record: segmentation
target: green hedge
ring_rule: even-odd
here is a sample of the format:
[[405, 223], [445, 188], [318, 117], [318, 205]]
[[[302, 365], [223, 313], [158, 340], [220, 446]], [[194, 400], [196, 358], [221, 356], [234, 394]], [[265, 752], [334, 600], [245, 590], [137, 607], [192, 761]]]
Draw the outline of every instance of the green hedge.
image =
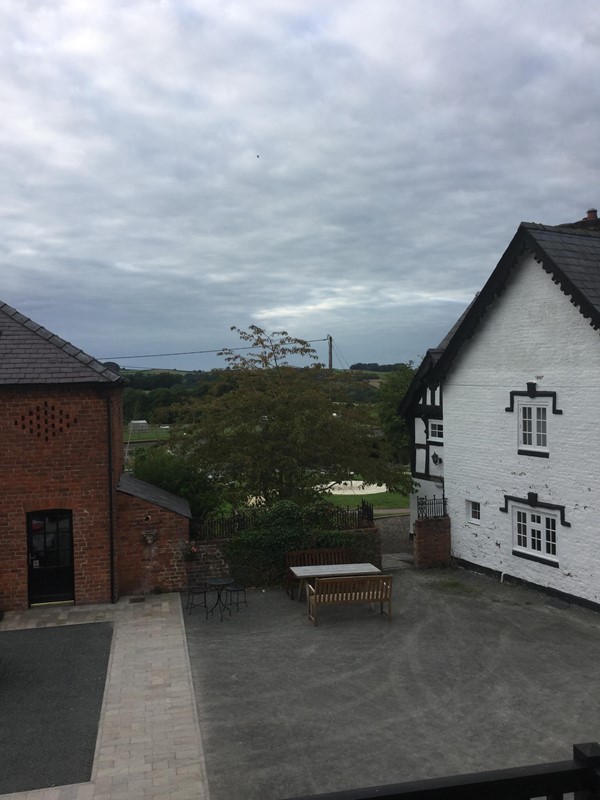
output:
[[285, 578], [285, 555], [288, 551], [328, 547], [349, 547], [352, 552], [352, 561], [358, 563], [366, 562], [381, 567], [381, 545], [379, 533], [374, 529], [347, 531], [308, 530], [293, 526], [289, 527], [275, 526], [247, 532], [232, 539], [224, 546], [224, 555], [229, 565], [230, 573], [234, 579], [242, 585], [266, 587], [281, 586]]

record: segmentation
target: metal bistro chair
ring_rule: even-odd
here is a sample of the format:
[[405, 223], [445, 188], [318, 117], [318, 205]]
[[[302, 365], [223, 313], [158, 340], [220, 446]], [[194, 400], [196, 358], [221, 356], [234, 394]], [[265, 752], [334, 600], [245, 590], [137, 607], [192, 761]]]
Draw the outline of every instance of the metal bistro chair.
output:
[[[246, 607], [248, 606], [246, 594], [246, 588], [233, 584], [226, 588], [226, 594], [225, 605], [235, 606], [239, 613], [240, 603], [244, 603]], [[244, 595], [241, 599], [240, 595]]]
[[[188, 585], [188, 594], [186, 608], [190, 615], [194, 607], [202, 607], [207, 609], [207, 595], [209, 588], [204, 582], [198, 581], [191, 581]], [[196, 601], [197, 596], [201, 600]]]

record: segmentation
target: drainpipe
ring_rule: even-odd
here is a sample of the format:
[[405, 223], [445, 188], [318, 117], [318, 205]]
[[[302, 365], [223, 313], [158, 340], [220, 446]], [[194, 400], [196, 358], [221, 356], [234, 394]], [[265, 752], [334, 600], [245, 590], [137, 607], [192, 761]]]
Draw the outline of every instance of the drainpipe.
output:
[[110, 569], [110, 594], [112, 603], [116, 603], [117, 599], [115, 595], [115, 568], [114, 515], [113, 484], [114, 473], [113, 466], [112, 420], [112, 414], [111, 397], [109, 393], [106, 399], [107, 419], [107, 443], [108, 465], [108, 489], [109, 511], [109, 547]]

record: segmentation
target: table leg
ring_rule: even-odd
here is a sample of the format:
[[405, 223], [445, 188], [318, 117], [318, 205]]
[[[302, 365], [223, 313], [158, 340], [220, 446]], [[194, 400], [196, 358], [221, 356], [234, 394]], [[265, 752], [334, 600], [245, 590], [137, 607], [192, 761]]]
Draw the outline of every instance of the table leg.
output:
[[225, 587], [221, 586], [216, 586], [216, 591], [217, 597], [213, 605], [209, 610], [207, 607], [206, 618], [208, 620], [208, 614], [214, 612], [216, 608], [219, 608], [221, 623], [223, 620], [223, 613], [226, 608], [229, 612], [231, 617], [231, 609], [226, 605], [222, 599], [222, 593]]

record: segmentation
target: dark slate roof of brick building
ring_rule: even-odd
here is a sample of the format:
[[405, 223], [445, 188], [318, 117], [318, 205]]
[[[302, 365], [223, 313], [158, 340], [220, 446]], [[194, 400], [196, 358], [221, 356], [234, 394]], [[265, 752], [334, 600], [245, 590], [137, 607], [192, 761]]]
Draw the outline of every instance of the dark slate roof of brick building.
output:
[[464, 342], [473, 336], [479, 323], [492, 303], [504, 290], [512, 270], [520, 263], [524, 254], [530, 253], [595, 330], [600, 329], [600, 221], [594, 220], [591, 224], [576, 223], [557, 226], [547, 226], [535, 223], [522, 223], [489, 279], [437, 348], [430, 349], [400, 405], [400, 413], [409, 413], [412, 404], [421, 394], [425, 387], [437, 385], [447, 373]]
[[121, 492], [141, 499], [185, 517], [191, 518], [191, 513], [189, 503], [187, 499], [180, 497], [146, 482], [127, 474], [123, 473], [120, 477], [117, 488]]
[[7, 304], [0, 303], [0, 385], [64, 384], [83, 383], [112, 383], [125, 382], [120, 377], [91, 356], [26, 317]]

